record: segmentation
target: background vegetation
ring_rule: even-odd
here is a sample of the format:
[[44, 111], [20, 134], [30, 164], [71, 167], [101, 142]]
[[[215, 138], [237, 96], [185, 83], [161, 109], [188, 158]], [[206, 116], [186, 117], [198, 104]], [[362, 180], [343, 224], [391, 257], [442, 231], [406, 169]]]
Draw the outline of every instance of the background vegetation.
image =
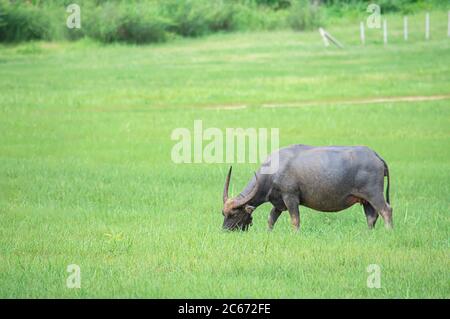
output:
[[[115, 0], [80, 0], [75, 2], [81, 6], [82, 29], [67, 29], [65, 22], [69, 14], [65, 10], [67, 5], [74, 2], [68, 0], [28, 1], [0, 0], [0, 41], [10, 42], [32, 40], [49, 40], [78, 39], [84, 37], [89, 37], [106, 43], [120, 41], [136, 43], [162, 42], [175, 37], [193, 37], [218, 32], [267, 30], [293, 28], [295, 30], [306, 30], [325, 24], [332, 18], [345, 16], [356, 18], [364, 16], [368, 1], [348, 0], [227, 0], [133, 0], [129, 1]], [[383, 8], [383, 13], [398, 11], [408, 13], [424, 9], [434, 9], [447, 6], [446, 1], [428, 0], [381, 0], [376, 2]]]
[[[365, 1], [320, 1], [318, 18], [309, 11], [314, 5], [290, 1], [82, 1], [82, 30], [68, 30], [65, 26], [67, 1], [0, 1], [0, 45], [0, 298], [75, 297], [214, 298], [218, 297], [303, 298], [373, 297], [382, 298], [450, 298], [449, 218], [450, 204], [450, 43], [447, 33], [447, 8], [433, 1], [388, 1], [384, 15], [389, 21], [389, 44], [384, 47], [381, 29], [367, 29], [366, 45], [359, 44], [359, 21], [367, 16]], [[366, 145], [376, 150], [390, 164], [391, 194], [395, 229], [386, 232], [380, 219], [374, 231], [368, 231], [362, 207], [356, 205], [338, 214], [321, 213], [301, 207], [301, 232], [292, 233], [288, 215], [283, 212], [273, 232], [266, 232], [269, 203], [254, 211], [254, 224], [248, 233], [222, 232], [221, 195], [228, 164], [174, 164], [169, 156], [176, 141], [170, 140], [172, 129], [183, 127], [193, 130], [193, 121], [201, 119], [205, 128], [280, 128], [280, 146], [298, 143], [317, 145]], [[257, 164], [234, 164], [231, 193], [236, 195], [248, 181]], [[307, 29], [319, 21], [344, 44], [344, 49], [325, 48], [317, 30], [297, 32], [289, 28]], [[81, 289], [68, 289], [66, 284], [68, 264], [78, 264], [81, 269]], [[367, 288], [367, 265], [378, 264], [381, 268], [381, 289]], [[431, 11], [431, 39], [424, 41], [424, 8]], [[408, 12], [410, 37], [404, 42], [402, 32], [402, 16]], [[129, 45], [149, 42], [153, 45]]]
[[[411, 37], [405, 44], [401, 32], [402, 16], [389, 15], [391, 30], [389, 46], [382, 46], [382, 31], [372, 29], [365, 47], [359, 44], [358, 23], [330, 25], [329, 31], [344, 42], [345, 49], [325, 48], [317, 32], [284, 31], [216, 34], [194, 39], [183, 38], [164, 44], [134, 46], [122, 44], [102, 45], [86, 38], [75, 42], [35, 42], [0, 46], [0, 297], [236, 297], [299, 298], [308, 297], [449, 298], [450, 152], [450, 43], [447, 37], [447, 12], [432, 12], [433, 27], [430, 41], [423, 41], [423, 13], [410, 17]], [[254, 224], [248, 233], [222, 233], [221, 195], [228, 164], [174, 164], [169, 157], [174, 143], [169, 136], [175, 127], [191, 128], [195, 119], [202, 119], [205, 127], [280, 128], [280, 146], [298, 143], [317, 145], [367, 145], [377, 150], [389, 163], [395, 230], [387, 233], [380, 219], [374, 231], [368, 231], [363, 210], [358, 205], [337, 214], [320, 213], [301, 207], [302, 231], [293, 234], [287, 213], [283, 213], [272, 233], [265, 231], [270, 205], [261, 206], [254, 212]], [[235, 163], [231, 194], [237, 194], [250, 178], [257, 165]], [[369, 99], [406, 96], [445, 96], [442, 100], [369, 103]], [[81, 269], [81, 289], [67, 289], [67, 265], [76, 263]], [[381, 289], [367, 289], [367, 265], [378, 264], [381, 268]], [[280, 106], [268, 109], [267, 104]]]

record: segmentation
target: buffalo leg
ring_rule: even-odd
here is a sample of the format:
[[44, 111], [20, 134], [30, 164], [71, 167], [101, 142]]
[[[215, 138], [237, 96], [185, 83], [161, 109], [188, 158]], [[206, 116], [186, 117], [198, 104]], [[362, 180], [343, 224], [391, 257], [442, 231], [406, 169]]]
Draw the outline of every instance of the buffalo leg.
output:
[[283, 195], [283, 200], [289, 212], [291, 220], [291, 223], [295, 230], [298, 231], [300, 226], [299, 204], [299, 201], [297, 196], [296, 195], [286, 194], [287, 195]]
[[369, 200], [370, 203], [373, 207], [382, 217], [384, 221], [385, 225], [385, 227], [389, 229], [393, 228], [392, 213], [392, 209], [390, 205], [385, 201], [382, 193], [377, 196], [374, 197]]
[[392, 209], [390, 205], [386, 203], [382, 210], [381, 208], [381, 210], [380, 213], [383, 218], [384, 219], [386, 228], [390, 229], [393, 228], [392, 213]]
[[366, 203], [363, 204], [364, 210], [366, 216], [367, 222], [369, 229], [373, 229], [375, 225], [378, 218], [378, 214], [375, 210], [370, 204], [366, 202]]
[[282, 211], [283, 210], [280, 210], [275, 207], [273, 207], [269, 215], [268, 222], [268, 226], [269, 230], [272, 230], [279, 216], [281, 215]]

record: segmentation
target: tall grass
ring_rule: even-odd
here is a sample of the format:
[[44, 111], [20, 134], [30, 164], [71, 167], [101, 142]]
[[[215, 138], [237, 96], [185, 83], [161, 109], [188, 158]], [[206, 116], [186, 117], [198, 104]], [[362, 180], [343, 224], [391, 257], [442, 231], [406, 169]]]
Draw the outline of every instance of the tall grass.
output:
[[[301, 0], [132, 0], [128, 1], [120, 0], [109, 1], [105, 0], [81, 0], [77, 1], [81, 8], [82, 29], [70, 29], [66, 27], [67, 12], [66, 7], [72, 1], [64, 0], [35, 1], [20, 2], [9, 0], [0, 0], [0, 42], [8, 42], [34, 40], [59, 40], [63, 39], [74, 40], [83, 37], [89, 37], [105, 43], [114, 42], [148, 43], [161, 42], [174, 37], [195, 37], [217, 32], [284, 29], [289, 27], [295, 30], [307, 30], [323, 25], [326, 19], [334, 17], [362, 15], [366, 13], [367, 2], [354, 0], [327, 1]], [[412, 11], [416, 9], [428, 9], [447, 6], [435, 0], [398, 0], [394, 1], [378, 0], [383, 13], [391, 11]]]
[[[55, 44], [39, 43], [2, 46], [0, 52], [0, 298], [11, 298], [325, 298], [449, 298], [450, 160], [450, 100], [353, 105], [343, 101], [394, 96], [441, 95], [450, 94], [450, 43], [447, 38], [446, 12], [432, 16], [434, 36], [427, 42], [412, 38], [405, 44], [401, 36], [391, 38], [388, 48], [368, 37], [366, 46], [359, 46], [358, 25], [331, 25], [328, 30], [339, 39], [347, 39], [347, 49], [324, 48], [316, 31], [298, 34], [291, 31], [220, 34], [195, 41], [181, 41], [155, 47], [119, 45], [98, 46], [88, 41]], [[368, 145], [381, 154], [389, 164], [395, 228], [392, 232], [385, 231], [381, 220], [374, 231], [369, 231], [360, 205], [339, 213], [319, 213], [301, 206], [301, 231], [291, 233], [288, 213], [284, 211], [271, 234], [266, 231], [270, 205], [266, 204], [254, 212], [254, 224], [248, 233], [224, 233], [219, 230], [223, 221], [221, 194], [228, 164], [173, 164], [171, 132], [177, 128], [187, 128], [193, 134], [193, 121], [201, 118], [204, 128], [279, 128], [280, 146], [298, 143], [317, 145]], [[240, 192], [258, 165], [235, 163], [230, 192], [235, 195]], [[78, 264], [81, 269], [81, 289], [67, 289], [68, 264]], [[368, 264], [378, 264], [381, 268], [381, 289], [367, 288]], [[320, 104], [299, 107], [282, 107], [301, 101]], [[279, 103], [279, 108], [260, 107], [267, 103]], [[226, 107], [246, 104], [248, 108], [236, 109]], [[421, 38], [424, 24], [420, 18]], [[397, 27], [390, 18], [390, 28]]]
[[217, 32], [225, 32], [239, 30], [268, 30], [285, 28], [290, 25], [297, 29], [308, 29], [317, 25], [316, 17], [317, 7], [313, 10], [309, 1], [301, 0], [277, 1], [215, 0], [184, 0], [96, 1], [80, 1], [82, 29], [68, 29], [65, 24], [68, 14], [65, 10], [68, 2], [59, 0], [44, 2], [39, 1], [20, 3], [4, 0], [0, 0], [0, 41], [7, 42], [43, 39], [44, 40], [58, 40], [63, 38], [71, 40], [83, 37], [89, 37], [106, 43], [118, 41], [122, 42], [143, 43], [160, 42], [175, 36], [188, 37], [194, 37]]
[[85, 35], [104, 42], [114, 42], [118, 41], [138, 43], [159, 42], [166, 40], [167, 36], [167, 29], [172, 23], [159, 14], [159, 8], [153, 3], [144, 4], [138, 3], [134, 5], [130, 5], [125, 3], [117, 3], [111, 2], [91, 8], [90, 12], [85, 17], [83, 31]]
[[49, 39], [50, 22], [47, 12], [36, 6], [27, 5], [12, 3], [10, 4], [4, 1], [0, 3], [0, 10], [1, 14], [0, 21], [0, 40], [5, 41], [23, 40], [44, 39]]
[[312, 27], [316, 27], [320, 25], [322, 21], [321, 16], [322, 18], [320, 7], [316, 4], [311, 5], [309, 0], [298, 0], [293, 3], [290, 11], [289, 18], [289, 25], [295, 30], [304, 30]]

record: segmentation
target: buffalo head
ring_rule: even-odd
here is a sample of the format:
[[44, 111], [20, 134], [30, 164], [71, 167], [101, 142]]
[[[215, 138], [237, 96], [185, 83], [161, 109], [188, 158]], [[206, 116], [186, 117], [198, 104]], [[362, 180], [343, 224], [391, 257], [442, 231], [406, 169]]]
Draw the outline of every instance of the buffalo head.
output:
[[258, 184], [257, 179], [253, 188], [247, 195], [243, 196], [240, 195], [235, 198], [228, 198], [228, 192], [232, 169], [232, 167], [230, 167], [225, 183], [223, 194], [223, 208], [222, 213], [224, 217], [223, 229], [228, 230], [239, 230], [246, 231], [252, 224], [252, 218], [251, 214], [255, 208], [247, 203], [254, 197], [258, 189]]

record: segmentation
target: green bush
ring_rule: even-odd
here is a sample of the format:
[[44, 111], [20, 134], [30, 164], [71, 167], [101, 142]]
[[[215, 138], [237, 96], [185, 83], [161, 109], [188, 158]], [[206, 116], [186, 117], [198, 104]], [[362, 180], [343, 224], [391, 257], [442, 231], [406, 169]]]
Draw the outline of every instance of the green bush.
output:
[[124, 3], [119, 3], [109, 2], [91, 9], [88, 14], [84, 14], [84, 23], [82, 17], [82, 29], [84, 29], [84, 34], [102, 42], [113, 42], [120, 41], [134, 43], [141, 43], [160, 42], [165, 40], [167, 36], [167, 31], [170, 22], [160, 16], [156, 6], [141, 3], [131, 5]]
[[216, 32], [238, 30], [268, 30], [286, 27], [290, 25], [297, 29], [303, 29], [315, 24], [316, 14], [307, 0], [300, 2], [294, 2], [291, 7], [291, 0], [132, 0], [128, 1], [116, 0], [112, 1], [100, 0], [91, 1], [81, 0], [77, 1], [81, 8], [81, 29], [70, 29], [66, 27], [67, 16], [66, 7], [72, 1], [64, 0], [58, 0], [19, 2], [8, 0], [0, 0], [0, 41], [55, 40], [65, 39], [75, 40], [86, 36], [106, 43], [115, 42], [148, 43], [164, 41], [173, 34], [185, 37], [194, 37]]
[[227, 31], [231, 31], [237, 29], [236, 21], [235, 20], [235, 16], [237, 12], [237, 8], [235, 5], [225, 4], [222, 0], [216, 4], [216, 5], [212, 7], [208, 17], [207, 25], [208, 23], [208, 29], [210, 32]]
[[43, 13], [39, 8], [32, 5], [16, 4], [12, 4], [5, 1], [0, 1], [0, 11], [2, 14], [0, 28], [0, 41], [13, 41], [46, 39], [50, 39], [49, 32], [50, 26], [49, 19], [44, 11]]
[[318, 5], [311, 4], [311, 2], [307, 0], [296, 0], [292, 2], [292, 4], [288, 20], [290, 25], [292, 29], [297, 30], [305, 30], [314, 28], [320, 26], [322, 19], [322, 14], [321, 9]]
[[4, 27], [5, 25], [6, 27], [6, 22], [4, 20], [4, 16], [5, 14], [2, 7], [2, 5], [0, 2], [0, 28]]
[[214, 0], [187, 0], [183, 1], [175, 0], [161, 0], [159, 3], [163, 15], [172, 22], [168, 30], [182, 36], [193, 37], [213, 32], [224, 31], [229, 31], [236, 28], [234, 17], [236, 13], [236, 6], [232, 1]]
[[288, 8], [291, 4], [291, 0], [255, 0], [255, 4], [256, 3], [259, 5], [263, 5], [268, 6], [275, 9], [283, 9]]
[[[324, 11], [328, 18], [365, 13], [368, 1], [364, 0], [127, 0], [32, 0], [26, 1], [0, 0], [0, 41], [55, 40], [67, 39], [72, 40], [88, 37], [105, 43], [116, 42], [144, 43], [161, 42], [173, 36], [194, 37], [216, 32], [240, 30], [269, 30], [289, 27], [295, 30], [305, 30], [318, 27], [324, 22]], [[380, 0], [376, 3], [381, 6], [382, 12], [397, 11], [411, 11], [446, 5], [438, 0]], [[66, 27], [67, 12], [65, 7], [74, 1], [81, 6], [81, 29], [70, 29]]]
[[287, 15], [288, 11], [284, 10], [273, 10], [267, 7], [258, 7], [244, 4], [240, 4], [236, 6], [236, 12], [233, 18], [234, 24], [236, 29], [241, 30], [271, 30], [276, 29], [283, 28], [287, 27]]
[[172, 23], [168, 30], [183, 36], [198, 36], [207, 33], [208, 29], [208, 12], [209, 6], [206, 1], [202, 1], [188, 0], [184, 1], [172, 0], [169, 0], [160, 2], [163, 9], [163, 14], [171, 19]]

